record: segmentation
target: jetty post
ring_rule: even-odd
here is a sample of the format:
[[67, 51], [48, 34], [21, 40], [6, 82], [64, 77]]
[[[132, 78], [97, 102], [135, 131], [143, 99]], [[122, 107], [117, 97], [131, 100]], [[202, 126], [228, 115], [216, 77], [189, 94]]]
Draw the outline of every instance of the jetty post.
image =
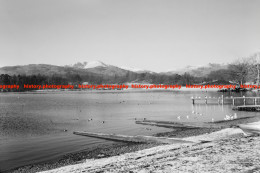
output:
[[235, 100], [233, 96], [231, 96], [232, 100], [233, 107], [235, 104]]
[[245, 106], [246, 104], [246, 100], [245, 96], [243, 96], [244, 100], [243, 98], [244, 104]]
[[222, 106], [224, 103], [224, 96], [222, 94]]
[[207, 104], [207, 96], [205, 96], [205, 104]]

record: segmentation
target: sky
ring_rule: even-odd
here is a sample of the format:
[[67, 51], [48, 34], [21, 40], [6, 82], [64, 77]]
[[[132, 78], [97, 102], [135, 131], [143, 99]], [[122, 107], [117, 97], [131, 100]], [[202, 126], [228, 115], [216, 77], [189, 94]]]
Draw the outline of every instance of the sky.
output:
[[260, 51], [260, 0], [0, 0], [0, 67], [7, 66], [33, 64], [42, 64], [65, 65], [86, 61], [87, 62], [99, 60], [105, 63], [120, 66], [134, 67], [158, 72], [172, 70], [189, 65], [194, 66], [205, 65], [209, 63], [229, 63], [238, 58], [249, 56]]

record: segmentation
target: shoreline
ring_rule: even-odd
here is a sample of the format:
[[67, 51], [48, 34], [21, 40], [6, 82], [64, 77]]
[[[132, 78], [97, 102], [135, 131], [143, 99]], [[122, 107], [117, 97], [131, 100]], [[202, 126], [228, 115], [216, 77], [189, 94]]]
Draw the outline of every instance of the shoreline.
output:
[[[148, 149], [154, 147], [161, 146], [164, 144], [155, 144], [153, 143], [149, 144], [145, 143], [137, 144], [139, 143], [116, 142], [116, 143], [108, 146], [106, 145], [100, 145], [96, 147], [87, 149], [76, 153], [70, 153], [62, 156], [54, 160], [50, 160], [43, 162], [24, 166], [12, 169], [4, 172], [21, 173], [32, 173], [41, 171], [45, 171], [70, 165], [82, 163], [87, 159], [97, 159], [106, 158], [110, 157], [117, 156], [128, 153], [136, 152], [141, 150]], [[177, 129], [179, 130], [169, 128], [169, 132], [157, 133], [152, 136], [163, 137], [169, 137], [180, 138], [191, 137], [200, 135], [207, 134], [218, 131], [222, 129], [232, 127], [238, 125], [236, 124], [241, 124], [259, 121], [258, 117], [254, 116], [246, 119], [240, 119], [217, 123], [224, 128], [207, 128], [185, 129]]]
[[[135, 152], [146, 149], [159, 146], [163, 146], [163, 144], [159, 144], [151, 143], [152, 144], [144, 143], [134, 143], [120, 142], [116, 142], [116, 143], [108, 146], [106, 145], [100, 145], [96, 147], [88, 149], [75, 153], [66, 154], [61, 157], [56, 159], [30, 165], [24, 166], [7, 171], [5, 172], [20, 173], [32, 173], [41, 171], [45, 171], [70, 165], [82, 163], [87, 159], [98, 159], [105, 158], [122, 155], [123, 154]], [[238, 124], [253, 122], [258, 121], [254, 117], [246, 119], [241, 119], [218, 123], [224, 126], [221, 128], [209, 128], [187, 129], [181, 129], [177, 130], [175, 129], [171, 131], [167, 132], [159, 133], [154, 134], [153, 136], [162, 137], [169, 137], [180, 138], [191, 137], [200, 135], [207, 134], [218, 131], [222, 129], [234, 126]]]
[[[163, 172], [167, 173], [176, 172], [199, 172], [203, 173], [212, 172], [223, 172], [227, 173], [240, 172], [248, 173], [260, 171], [259, 163], [260, 165], [260, 141], [259, 134], [247, 136], [240, 128], [228, 128], [217, 132], [213, 132], [212, 134], [202, 135], [194, 137], [190, 137], [189, 139], [199, 140], [198, 143], [188, 144], [174, 144], [156, 147], [135, 152], [123, 154], [123, 155], [106, 158], [96, 159], [91, 159], [87, 160], [83, 163], [72, 165], [70, 165], [56, 169], [42, 172], [43, 173], [58, 173], [101, 172]], [[205, 138], [210, 141], [202, 142]]]
[[[20, 173], [32, 173], [40, 171], [45, 171], [65, 166], [74, 164], [83, 163], [87, 159], [95, 159], [106, 158], [123, 154], [128, 153], [134, 152], [159, 146], [163, 146], [165, 144], [147, 143], [134, 143], [120, 142], [116, 142], [116, 143], [108, 146], [106, 145], [100, 145], [96, 147], [88, 149], [75, 153], [66, 154], [61, 157], [54, 160], [50, 160], [45, 162], [19, 167], [5, 172]], [[220, 129], [209, 128], [205, 129], [196, 129], [174, 130], [167, 132], [154, 134], [153, 136], [162, 137], [162, 136], [167, 137], [173, 137], [177, 138], [190, 137], [198, 135], [205, 134], [216, 131], [219, 131]]]
[[[66, 154], [56, 159], [34, 164], [24, 166], [12, 169], [4, 172], [21, 173], [32, 173], [41, 171], [45, 171], [70, 165], [82, 163], [87, 159], [98, 159], [105, 158], [122, 155], [123, 154], [135, 152], [142, 150], [160, 146], [163, 146], [163, 144], [147, 143], [138, 143], [118, 142], [114, 143], [116, 144], [108, 145], [100, 145], [96, 147], [90, 148], [79, 152]], [[259, 120], [256, 116], [245, 119], [240, 119], [217, 123], [224, 128], [207, 128], [185, 129], [177, 129], [179, 130], [169, 128], [169, 131], [167, 132], [153, 134], [153, 136], [160, 137], [166, 137], [183, 138], [197, 136], [207, 134], [214, 132], [219, 131], [223, 129], [236, 126], [237, 124], [241, 124], [259, 121]]]

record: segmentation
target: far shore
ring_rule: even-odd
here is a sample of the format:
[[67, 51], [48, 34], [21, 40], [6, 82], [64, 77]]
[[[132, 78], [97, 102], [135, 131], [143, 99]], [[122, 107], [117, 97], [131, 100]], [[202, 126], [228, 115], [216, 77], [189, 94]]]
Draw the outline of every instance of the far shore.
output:
[[63, 92], [71, 92], [69, 91], [73, 92], [77, 91], [82, 92], [123, 92], [132, 91], [130, 92], [137, 91], [149, 91], [147, 92], [154, 91], [165, 91], [169, 92], [172, 91], [176, 92], [181, 91], [190, 91], [188, 92], [194, 91], [199, 92], [197, 91], [206, 92], [216, 92], [220, 90], [221, 89], [215, 88], [209, 88], [205, 89], [195, 88], [187, 88], [184, 86], [179, 89], [177, 88], [174, 89], [170, 88], [165, 89], [163, 88], [154, 88], [150, 89], [140, 88], [131, 88], [118, 90], [114, 89], [109, 90], [97, 89], [56, 89], [34, 90], [18, 92], [17, 91], [7, 92], [0, 92], [1, 93], [46, 93]]
[[[99, 92], [100, 91], [106, 92], [104, 91], [119, 91], [117, 92], [124, 91], [134, 91], [132, 90], [141, 91], [199, 91], [203, 92], [214, 91], [216, 92], [226, 88], [192, 88], [186, 87], [186, 85], [179, 88], [178, 87], [174, 88], [166, 88], [168, 89], [162, 88], [133, 88], [131, 87], [131, 83], [127, 83], [124, 85], [128, 85], [128, 88], [116, 89], [102, 89], [104, 88], [96, 89], [91, 88], [87, 89], [83, 88], [84, 89], [79, 88], [67, 89], [39, 89], [24, 91], [16, 91], [0, 92], [1, 93], [10, 93], [8, 92], [15, 93], [19, 93], [34, 92], [38, 92], [42, 93], [47, 92], [57, 92], [64, 91], [62, 92], [71, 91], [91, 91], [91, 92], [95, 91]], [[154, 84], [145, 83], [140, 84], [141, 85], [145, 85], [147, 86], [152, 85]], [[161, 84], [157, 84], [155, 85], [159, 85]], [[137, 84], [139, 85], [139, 83]]]

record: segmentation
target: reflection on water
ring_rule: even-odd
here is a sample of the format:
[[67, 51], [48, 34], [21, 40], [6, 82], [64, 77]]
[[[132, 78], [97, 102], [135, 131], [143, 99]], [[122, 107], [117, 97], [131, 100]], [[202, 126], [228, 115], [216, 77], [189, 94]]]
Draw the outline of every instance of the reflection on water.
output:
[[[147, 130], [145, 126], [141, 125], [135, 124], [135, 119], [146, 119], [177, 121], [193, 121], [206, 122], [214, 120], [223, 120], [226, 115], [232, 115], [236, 113], [238, 117], [259, 115], [255, 113], [236, 112], [231, 109], [231, 105], [199, 104], [192, 105], [190, 97], [220, 97], [223, 93], [199, 91], [201, 92], [159, 91], [128, 91], [109, 91], [65, 92], [37, 93], [0, 93], [0, 100], [0, 170], [5, 170], [24, 165], [54, 159], [67, 153], [75, 152], [89, 148], [98, 144], [104, 144], [111, 145], [113, 142], [100, 139], [78, 136], [72, 134], [73, 131], [84, 131], [114, 133], [130, 135], [151, 135], [156, 133], [169, 131], [169, 129], [156, 127], [151, 127], [152, 130]], [[224, 93], [225, 96], [254, 96], [256, 93]]]

